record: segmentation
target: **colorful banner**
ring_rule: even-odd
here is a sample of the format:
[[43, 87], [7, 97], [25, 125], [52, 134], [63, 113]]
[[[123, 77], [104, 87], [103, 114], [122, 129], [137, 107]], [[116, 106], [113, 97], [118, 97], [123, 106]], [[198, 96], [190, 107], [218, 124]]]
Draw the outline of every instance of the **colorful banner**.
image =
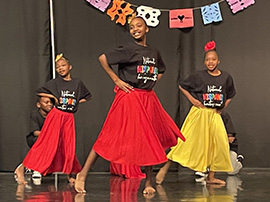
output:
[[139, 6], [137, 9], [137, 16], [141, 16], [146, 22], [147, 25], [152, 27], [156, 27], [159, 23], [159, 19], [157, 18], [161, 15], [161, 11], [159, 9], [155, 9], [151, 7], [145, 6]]
[[159, 17], [162, 11], [169, 12], [169, 28], [183, 28], [194, 27], [194, 22], [193, 11], [201, 9], [202, 19], [205, 25], [215, 22], [219, 22], [223, 20], [219, 4], [227, 1], [233, 13], [236, 13], [250, 6], [255, 3], [255, 0], [220, 0], [215, 3], [205, 6], [186, 9], [172, 9], [174, 10], [166, 9], [158, 9], [147, 6], [142, 5], [138, 6], [133, 4], [128, 3], [123, 0], [113, 0], [113, 2], [110, 0], [85, 0], [95, 7], [103, 12], [106, 10], [110, 3], [112, 7], [107, 10], [107, 14], [110, 16], [112, 21], [117, 17], [116, 23], [119, 23], [125, 26], [127, 17], [135, 12], [130, 6], [137, 7], [137, 15], [142, 17], [146, 22], [148, 26], [156, 27], [159, 23]]
[[201, 7], [201, 12], [204, 25], [209, 24], [213, 22], [218, 22], [222, 21], [222, 17], [219, 5], [219, 3], [215, 3], [208, 6]]
[[111, 0], [85, 0], [95, 7], [103, 12], [104, 12], [111, 2]]
[[231, 9], [233, 13], [237, 13], [237, 12], [242, 10], [250, 6], [255, 3], [255, 0], [227, 0], [228, 4], [229, 4]]
[[193, 9], [178, 9], [174, 10], [170, 10], [169, 15], [169, 24], [170, 28], [186, 28], [193, 27], [194, 25], [193, 13]]
[[131, 4], [125, 2], [120, 0], [113, 0], [113, 3], [111, 8], [107, 10], [107, 14], [110, 16], [112, 21], [113, 21], [116, 16], [118, 17], [116, 21], [116, 23], [122, 23], [120, 24], [125, 25], [126, 21], [126, 17], [134, 12], [134, 10], [130, 8]]

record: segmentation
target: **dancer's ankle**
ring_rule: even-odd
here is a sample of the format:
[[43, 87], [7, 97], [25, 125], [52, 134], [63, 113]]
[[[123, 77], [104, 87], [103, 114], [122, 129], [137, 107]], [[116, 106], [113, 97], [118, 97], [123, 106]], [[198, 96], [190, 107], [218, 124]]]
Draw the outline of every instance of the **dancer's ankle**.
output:
[[82, 174], [84, 173], [79, 172], [78, 174], [77, 172], [76, 179], [76, 180], [83, 181], [87, 180], [86, 179], [86, 175]]

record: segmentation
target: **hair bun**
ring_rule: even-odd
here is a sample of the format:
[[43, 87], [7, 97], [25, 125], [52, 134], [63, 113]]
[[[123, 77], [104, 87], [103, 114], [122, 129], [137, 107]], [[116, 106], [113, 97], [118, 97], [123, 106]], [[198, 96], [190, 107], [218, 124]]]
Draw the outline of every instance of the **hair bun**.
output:
[[136, 12], [135, 12], [127, 18], [128, 25], [129, 24], [130, 24], [131, 21], [135, 18], [136, 18]]
[[207, 52], [211, 50], [214, 50], [216, 46], [216, 45], [215, 41], [209, 41], [204, 47], [205, 52]]
[[55, 61], [56, 62], [58, 62], [62, 57], [63, 59], [63, 53], [61, 53], [57, 55]]

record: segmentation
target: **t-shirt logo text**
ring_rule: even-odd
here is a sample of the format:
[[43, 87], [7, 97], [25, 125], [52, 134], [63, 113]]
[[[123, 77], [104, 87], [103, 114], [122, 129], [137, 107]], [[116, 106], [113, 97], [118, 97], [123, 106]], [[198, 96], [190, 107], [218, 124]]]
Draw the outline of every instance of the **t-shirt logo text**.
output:
[[222, 86], [216, 87], [218, 86], [213, 85], [209, 86], [208, 84], [207, 88], [207, 92], [209, 93], [204, 93], [203, 96], [203, 102], [204, 106], [211, 107], [221, 107], [223, 103], [224, 95], [222, 93]]
[[66, 111], [72, 111], [74, 108], [76, 104], [75, 92], [71, 92], [67, 90], [65, 91], [61, 91], [61, 95], [59, 99], [59, 103], [60, 105], [56, 108]]
[[144, 82], [145, 84], [148, 80], [155, 81], [157, 80], [158, 70], [158, 68], [154, 66], [156, 64], [155, 59], [155, 58], [143, 57], [143, 65], [138, 65], [137, 68], [137, 79], [140, 80], [144, 80]]

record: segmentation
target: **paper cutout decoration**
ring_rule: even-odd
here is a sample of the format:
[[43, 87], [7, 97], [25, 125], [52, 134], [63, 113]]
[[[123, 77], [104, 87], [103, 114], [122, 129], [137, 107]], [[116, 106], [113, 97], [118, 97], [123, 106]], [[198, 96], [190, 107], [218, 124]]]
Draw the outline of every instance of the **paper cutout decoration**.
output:
[[130, 8], [131, 4], [124, 2], [126, 1], [117, 0], [113, 0], [113, 3], [111, 8], [107, 10], [107, 14], [110, 16], [112, 21], [113, 21], [116, 16], [118, 16], [118, 20], [117, 18], [116, 23], [122, 23], [120, 24], [125, 25], [126, 21], [126, 17], [134, 12], [134, 10]]
[[111, 1], [112, 0], [85, 0], [95, 7], [101, 11], [104, 12], [109, 5]]
[[175, 10], [170, 10], [169, 13], [169, 24], [170, 28], [184, 28], [193, 27], [194, 25], [193, 9], [177, 9]]
[[213, 22], [217, 22], [222, 21], [222, 17], [219, 5], [219, 3], [216, 3], [212, 4], [208, 6], [201, 7], [201, 12], [203, 20], [204, 25], [209, 24]]
[[159, 9], [155, 9], [147, 6], [139, 6], [137, 9], [137, 16], [139, 16], [143, 18], [146, 22], [147, 25], [149, 26], [156, 27], [159, 23], [158, 16], [162, 15], [161, 14], [160, 10]]
[[229, 4], [231, 9], [234, 14], [239, 11], [240, 11], [250, 6], [255, 3], [255, 0], [227, 0], [228, 4]]

